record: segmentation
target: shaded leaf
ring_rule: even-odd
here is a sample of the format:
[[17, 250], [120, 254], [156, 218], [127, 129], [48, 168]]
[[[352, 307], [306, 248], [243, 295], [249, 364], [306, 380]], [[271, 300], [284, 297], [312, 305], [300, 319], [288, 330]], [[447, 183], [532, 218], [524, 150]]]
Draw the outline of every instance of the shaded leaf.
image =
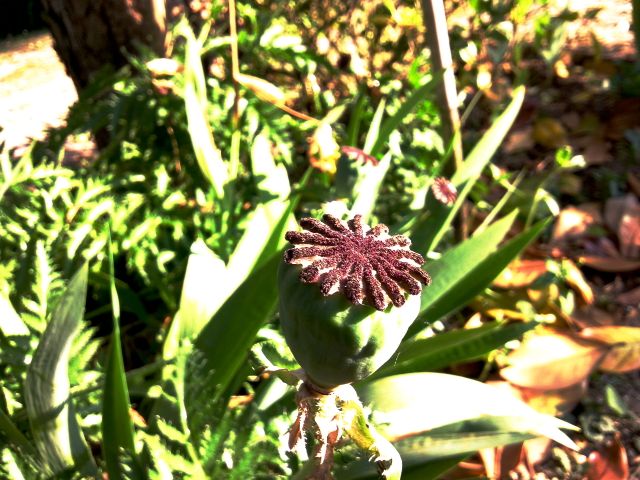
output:
[[74, 337], [80, 330], [83, 317], [87, 286], [88, 267], [85, 263], [72, 278], [63, 296], [59, 301], [40, 341], [28, 370], [24, 386], [25, 407], [30, 424], [35, 444], [48, 470], [54, 475], [60, 474], [66, 470], [72, 468], [91, 476], [98, 474], [91, 453], [77, 421], [74, 406], [69, 394], [69, 379], [68, 374], [69, 354]]
[[616, 273], [621, 272], [631, 272], [640, 269], [640, 260], [631, 260], [621, 257], [606, 257], [585, 255], [578, 258], [578, 262], [583, 265], [605, 272], [612, 272]]
[[110, 275], [110, 288], [112, 307], [113, 330], [105, 370], [102, 409], [102, 449], [106, 464], [106, 469], [110, 479], [122, 479], [126, 478], [122, 465], [122, 451], [136, 464], [134, 468], [137, 473], [137, 467], [133, 424], [129, 413], [130, 409], [130, 403], [120, 340], [120, 305], [115, 285], [113, 259], [110, 236], [109, 237], [108, 248]]

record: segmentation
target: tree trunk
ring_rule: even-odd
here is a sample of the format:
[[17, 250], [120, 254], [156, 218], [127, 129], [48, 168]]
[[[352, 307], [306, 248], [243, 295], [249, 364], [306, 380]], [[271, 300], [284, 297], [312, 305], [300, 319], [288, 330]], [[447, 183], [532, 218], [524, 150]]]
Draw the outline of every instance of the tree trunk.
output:
[[42, 0], [45, 19], [53, 36], [56, 51], [64, 64], [78, 91], [83, 90], [91, 81], [95, 74], [106, 67], [117, 69], [127, 64], [126, 53], [135, 54], [139, 46], [149, 48], [159, 56], [164, 56], [166, 30], [165, 5], [163, 0]]

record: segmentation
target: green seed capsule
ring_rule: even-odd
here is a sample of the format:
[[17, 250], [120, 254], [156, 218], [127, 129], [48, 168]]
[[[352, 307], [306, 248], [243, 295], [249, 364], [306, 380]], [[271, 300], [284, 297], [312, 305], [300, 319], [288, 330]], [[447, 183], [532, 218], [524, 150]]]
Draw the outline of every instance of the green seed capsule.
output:
[[280, 302], [280, 321], [284, 335], [293, 354], [308, 376], [317, 386], [328, 389], [365, 378], [379, 368], [394, 354], [408, 329], [419, 313], [421, 285], [430, 283], [429, 275], [419, 267], [423, 262], [422, 257], [408, 249], [409, 240], [401, 236], [389, 236], [383, 224], [366, 231], [358, 215], [346, 225], [334, 217], [325, 214], [322, 222], [312, 219], [302, 219], [301, 224], [308, 232], [288, 232], [286, 238], [296, 246], [285, 253], [285, 262], [279, 270]]

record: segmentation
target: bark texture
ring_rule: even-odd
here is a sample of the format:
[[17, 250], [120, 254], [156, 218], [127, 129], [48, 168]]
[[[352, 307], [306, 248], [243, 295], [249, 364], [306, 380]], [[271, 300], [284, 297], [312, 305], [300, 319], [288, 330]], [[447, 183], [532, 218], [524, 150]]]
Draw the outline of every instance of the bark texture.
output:
[[54, 39], [55, 48], [66, 68], [76, 87], [80, 91], [88, 85], [95, 74], [106, 67], [119, 68], [127, 63], [126, 53], [136, 53], [140, 45], [149, 48], [159, 56], [163, 56], [165, 52], [166, 22], [165, 4], [162, 0], [42, 0], [45, 20], [49, 27]]

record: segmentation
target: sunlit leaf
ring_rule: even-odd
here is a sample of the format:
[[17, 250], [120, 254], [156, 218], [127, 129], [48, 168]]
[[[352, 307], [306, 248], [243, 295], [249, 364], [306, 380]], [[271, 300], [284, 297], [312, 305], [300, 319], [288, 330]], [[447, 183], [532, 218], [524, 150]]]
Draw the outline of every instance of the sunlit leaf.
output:
[[521, 346], [508, 356], [509, 366], [501, 370], [501, 376], [513, 384], [523, 387], [542, 389], [558, 389], [567, 387], [584, 381], [596, 367], [606, 352], [606, 348], [594, 342], [590, 342], [576, 336], [551, 330], [534, 333], [527, 337]]
[[601, 342], [609, 347], [599, 366], [601, 370], [620, 373], [627, 372], [640, 368], [640, 327], [624, 326], [604, 326], [600, 327], [594, 327], [585, 329], [580, 332], [580, 336], [589, 339], [595, 340]]
[[629, 463], [625, 447], [617, 437], [609, 445], [605, 445], [594, 451], [589, 454], [588, 461], [589, 467], [587, 471], [586, 480], [626, 480], [630, 478], [630, 472]]
[[404, 342], [395, 356], [386, 365], [368, 378], [372, 380], [384, 376], [422, 371], [433, 371], [460, 362], [478, 358], [514, 339], [536, 326], [536, 322], [526, 323], [518, 323], [507, 325], [501, 325], [497, 322], [493, 322], [474, 329], [461, 329], [438, 334], [432, 337]]
[[469, 154], [450, 180], [458, 191], [458, 198], [452, 206], [445, 205], [436, 201], [432, 194], [428, 195], [424, 210], [425, 214], [413, 225], [411, 237], [415, 245], [420, 253], [427, 253], [435, 250], [443, 237], [450, 229], [452, 223], [459, 209], [483, 170], [490, 161], [514, 122], [524, 100], [525, 91], [524, 87], [518, 87], [514, 91], [512, 100], [503, 113], [498, 117]]

